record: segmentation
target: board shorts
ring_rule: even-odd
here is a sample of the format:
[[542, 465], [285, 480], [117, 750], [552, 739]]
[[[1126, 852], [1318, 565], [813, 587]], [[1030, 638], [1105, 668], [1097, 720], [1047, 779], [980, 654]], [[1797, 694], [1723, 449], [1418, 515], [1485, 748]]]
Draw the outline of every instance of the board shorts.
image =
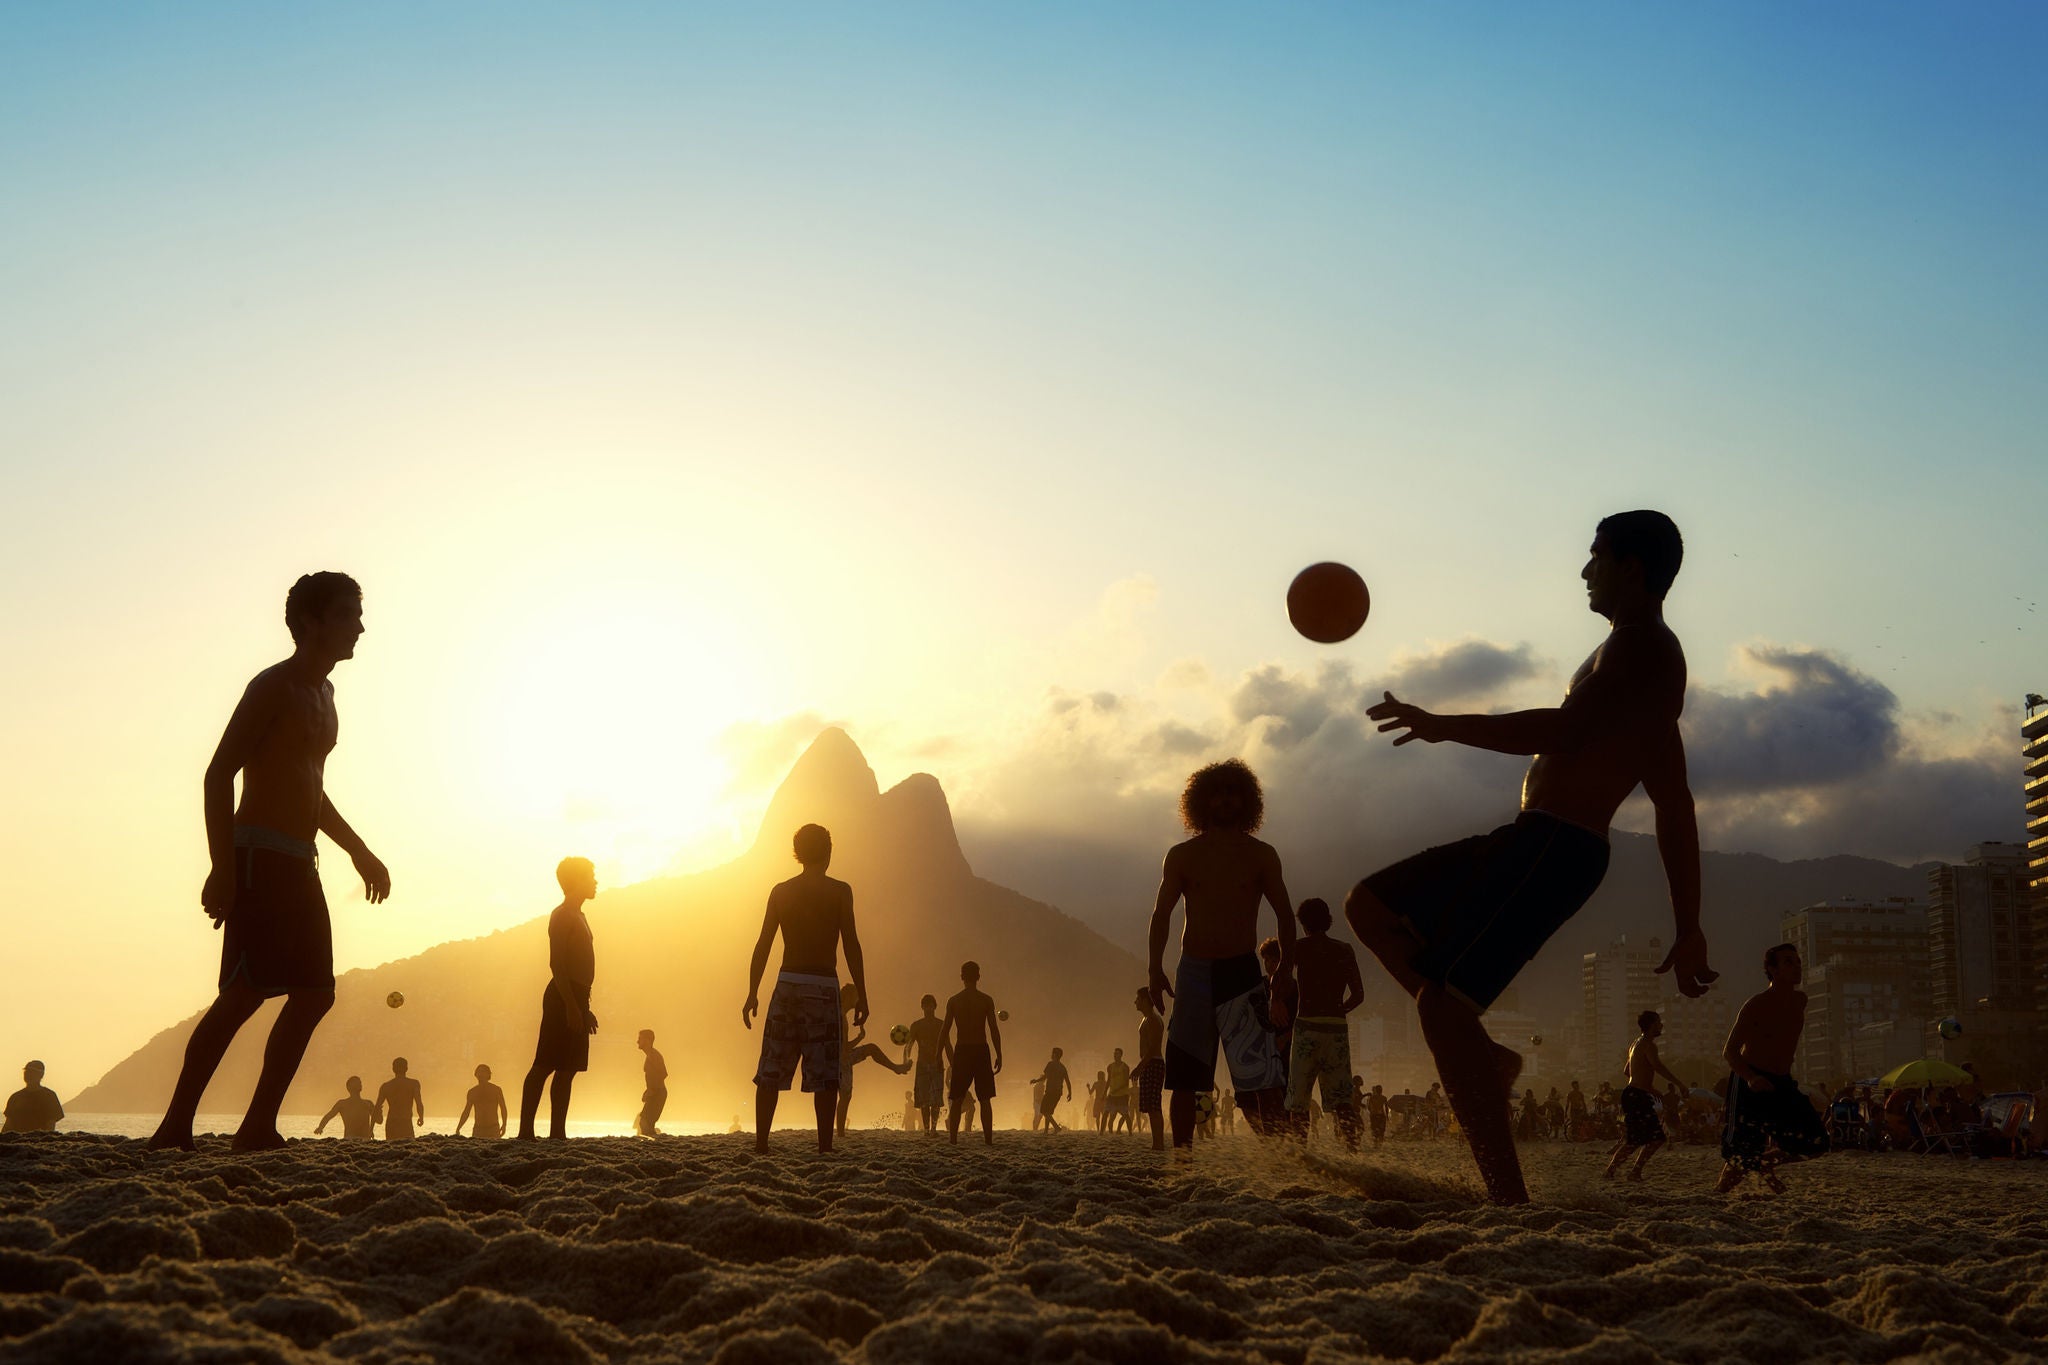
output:
[[779, 1091], [788, 1090], [802, 1061], [801, 1091], [837, 1090], [841, 1087], [842, 1021], [839, 986], [836, 977], [780, 972], [764, 1018], [760, 1057], [753, 1083]]
[[667, 1091], [665, 1083], [655, 1086], [650, 1086], [643, 1092], [642, 1107], [635, 1119], [635, 1132], [644, 1136], [653, 1135], [666, 1105]]
[[1721, 1146], [1723, 1158], [1751, 1171], [1763, 1168], [1767, 1146], [1774, 1141], [1785, 1158], [1798, 1159], [1821, 1156], [1830, 1150], [1830, 1141], [1819, 1113], [1792, 1077], [1759, 1071], [1773, 1085], [1770, 1091], [1753, 1090], [1741, 1077], [1730, 1074]]
[[1211, 959], [1182, 955], [1176, 970], [1173, 1012], [1167, 1027], [1165, 1087], [1173, 1091], [1213, 1091], [1219, 1043], [1235, 1090], [1241, 1093], [1284, 1088], [1285, 1074], [1267, 1017], [1267, 984], [1256, 954], [1246, 953], [1228, 958]]
[[1666, 1141], [1667, 1135], [1660, 1118], [1655, 1097], [1649, 1091], [1633, 1086], [1627, 1086], [1621, 1092], [1620, 1104], [1623, 1117], [1625, 1144], [1631, 1147], [1640, 1147]]
[[259, 826], [235, 826], [235, 904], [224, 922], [219, 986], [223, 991], [239, 980], [269, 998], [297, 991], [333, 991], [334, 985], [332, 930], [313, 845]]
[[1605, 838], [1544, 812], [1524, 811], [1514, 822], [1487, 833], [1431, 848], [1372, 874], [1359, 883], [1404, 922], [1421, 944], [1412, 964], [1417, 973], [1483, 1013], [1558, 930], [1587, 902], [1603, 880], [1611, 851]]
[[1307, 1111], [1312, 1093], [1320, 1081], [1322, 1107], [1327, 1111], [1349, 1108], [1354, 1098], [1348, 1029], [1342, 1020], [1299, 1019], [1295, 1022], [1287, 1090], [1287, 1108], [1296, 1111]]
[[[588, 1069], [590, 1034], [587, 1026], [572, 1027], [559, 991], [552, 979], [543, 994], [540, 1026], [533, 1066], [535, 1070], [546, 1072], [582, 1072]], [[586, 983], [567, 982], [586, 1015], [589, 1009], [591, 986]]]
[[1061, 1100], [1062, 1096], [1060, 1089], [1053, 1087], [1048, 1087], [1047, 1091], [1041, 1099], [1040, 1104], [1040, 1113], [1049, 1117], [1053, 1114]]
[[918, 1065], [914, 1080], [914, 1107], [920, 1109], [939, 1108], [945, 1103], [945, 1068], [937, 1062], [929, 1065]]
[[1141, 1061], [1133, 1074], [1136, 1085], [1138, 1108], [1142, 1111], [1152, 1111], [1161, 1107], [1166, 1069], [1163, 1058], [1149, 1058]]
[[957, 1105], [972, 1088], [978, 1100], [991, 1100], [996, 1092], [991, 1051], [984, 1046], [955, 1047], [953, 1054], [953, 1066], [949, 1091], [951, 1101]]

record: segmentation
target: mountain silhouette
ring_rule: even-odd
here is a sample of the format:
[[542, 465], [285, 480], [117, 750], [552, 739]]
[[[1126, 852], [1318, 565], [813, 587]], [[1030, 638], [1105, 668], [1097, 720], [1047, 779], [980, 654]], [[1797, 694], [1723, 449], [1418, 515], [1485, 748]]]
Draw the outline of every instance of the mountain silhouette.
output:
[[[975, 876], [959, 846], [947, 797], [935, 777], [920, 772], [883, 792], [856, 743], [835, 727], [818, 734], [775, 792], [750, 851], [714, 870], [607, 890], [588, 907], [599, 965], [591, 1007], [601, 1021], [588, 1075], [577, 1082], [575, 1117], [626, 1119], [636, 1110], [641, 1083], [635, 1032], [652, 1027], [670, 1068], [670, 1117], [714, 1123], [751, 1110], [751, 1078], [761, 1035], [740, 1025], [748, 961], [770, 886], [796, 872], [789, 841], [799, 825], [820, 822], [834, 834], [833, 874], [852, 884], [873, 1014], [869, 1037], [887, 1047], [887, 1028], [918, 1016], [921, 993], [945, 997], [959, 988], [958, 965], [971, 957], [983, 967], [983, 986], [1012, 1017], [1004, 1026], [1006, 1069], [998, 1079], [1000, 1123], [1022, 1115], [1030, 1077], [1055, 1044], [1066, 1048], [1070, 1066], [1100, 1068], [1116, 1045], [1135, 1053], [1136, 1022], [1130, 999], [1145, 977], [1138, 958], [1053, 907]], [[548, 979], [545, 920], [554, 899], [543, 888], [532, 920], [486, 937], [444, 944], [410, 958], [342, 975], [335, 1008], [315, 1036], [285, 1104], [286, 1113], [323, 1113], [352, 1073], [376, 1086], [393, 1056], [406, 1055], [433, 1117], [454, 1116], [478, 1061], [491, 1064], [500, 1083], [517, 1081], [531, 1059], [540, 997]], [[196, 1015], [160, 1033], [70, 1102], [76, 1112], [155, 1112], [169, 1096]], [[253, 1084], [273, 1005], [236, 1040], [200, 1107], [202, 1112], [239, 1112]], [[902, 1107], [907, 1081], [866, 1063], [855, 1074], [854, 1124], [871, 1123]], [[764, 1004], [781, 947], [778, 943], [762, 992]], [[393, 989], [406, 996], [401, 1010], [384, 1004]]]

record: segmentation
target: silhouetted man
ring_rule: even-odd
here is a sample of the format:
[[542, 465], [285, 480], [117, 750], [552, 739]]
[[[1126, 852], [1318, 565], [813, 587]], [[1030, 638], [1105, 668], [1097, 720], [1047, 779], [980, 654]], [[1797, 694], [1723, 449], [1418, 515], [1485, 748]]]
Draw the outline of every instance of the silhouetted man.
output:
[[1166, 1125], [1161, 1106], [1166, 1069], [1162, 1054], [1165, 1026], [1149, 988], [1142, 987], [1136, 992], [1135, 1005], [1142, 1018], [1139, 1034], [1139, 1065], [1135, 1073], [1138, 1111], [1149, 1121], [1153, 1150], [1166, 1150]]
[[4, 1122], [0, 1122], [0, 1132], [52, 1132], [65, 1115], [57, 1094], [43, 1085], [45, 1066], [40, 1060], [31, 1060], [25, 1064], [23, 1071], [24, 1086], [10, 1096], [5, 1105]]
[[1365, 1102], [1373, 1143], [1376, 1147], [1384, 1142], [1389, 1104], [1382, 1085], [1376, 1084], [1371, 1087]]
[[945, 1040], [945, 1023], [937, 1014], [936, 997], [927, 993], [921, 998], [922, 1017], [910, 1025], [911, 1045], [915, 1050], [914, 1102], [925, 1133], [936, 1133], [940, 1113], [945, 1103], [945, 1075], [950, 1053]]
[[1287, 1101], [1298, 1140], [1303, 1136], [1303, 1118], [1309, 1113], [1314, 1090], [1320, 1085], [1322, 1109], [1331, 1115], [1347, 1146], [1355, 1150], [1358, 1143], [1356, 1097], [1353, 1089], [1347, 1015], [1365, 999], [1356, 954], [1350, 945], [1329, 936], [1332, 920], [1330, 909], [1320, 897], [1303, 901], [1298, 915], [1303, 934], [1296, 942], [1295, 956], [1300, 1012], [1295, 1019]]
[[957, 1143], [964, 1100], [971, 1086], [977, 1098], [986, 1145], [993, 1145], [993, 1116], [994, 1078], [1002, 1067], [1002, 1042], [994, 1001], [978, 989], [981, 968], [971, 960], [961, 965], [962, 990], [949, 999], [942, 1027], [942, 1040], [948, 1040], [952, 1068], [948, 1122], [949, 1140]]
[[852, 1007], [855, 1026], [864, 1026], [869, 1012], [865, 993], [864, 962], [856, 930], [850, 885], [827, 875], [832, 853], [831, 835], [824, 827], [808, 823], [795, 833], [792, 850], [803, 871], [773, 888], [768, 899], [763, 926], [751, 958], [749, 991], [741, 1015], [747, 1028], [759, 1010], [758, 989], [777, 932], [783, 936], [783, 959], [766, 1016], [756, 1078], [756, 1151], [765, 1153], [780, 1092], [791, 1084], [801, 1057], [803, 1090], [813, 1094], [820, 1152], [831, 1152], [841, 1072], [842, 1022], [837, 960], [842, 939], [853, 992]]
[[[1270, 902], [1278, 921], [1280, 962], [1273, 976], [1283, 980], [1291, 976], [1295, 926], [1277, 851], [1253, 836], [1263, 819], [1263, 797], [1257, 778], [1242, 761], [1233, 759], [1207, 766], [1190, 776], [1181, 800], [1181, 818], [1192, 836], [1167, 852], [1149, 931], [1150, 988], [1154, 1010], [1163, 1011], [1166, 995], [1176, 1000], [1167, 1035], [1165, 1085], [1172, 1092], [1171, 1121], [1175, 1148], [1192, 1148], [1197, 1095], [1213, 1090], [1219, 1041], [1241, 1106], [1254, 1132], [1266, 1132], [1284, 1122], [1284, 1072], [1270, 1028], [1285, 1028], [1290, 1021], [1283, 1001], [1272, 1001], [1257, 953], [1260, 899]], [[1169, 986], [1162, 964], [1174, 907], [1186, 901], [1186, 916], [1175, 983]]]
[[594, 936], [582, 907], [597, 894], [598, 885], [593, 863], [585, 857], [568, 857], [557, 865], [557, 879], [564, 898], [549, 918], [550, 980], [543, 993], [539, 1031], [534, 1059], [523, 1081], [519, 1137], [525, 1141], [536, 1138], [536, 1119], [544, 1084], [550, 1103], [550, 1140], [566, 1140], [566, 1124], [576, 1074], [588, 1069], [590, 1036], [598, 1030], [598, 1019], [589, 1009], [594, 979]]
[[1722, 1145], [1725, 1167], [1717, 1189], [1725, 1193], [1739, 1184], [1745, 1173], [1754, 1172], [1776, 1193], [1786, 1188], [1775, 1172], [1780, 1164], [1824, 1155], [1831, 1148], [1821, 1116], [1790, 1074], [1805, 1020], [1807, 996], [1800, 988], [1804, 967], [1794, 944], [1780, 944], [1767, 951], [1763, 959], [1768, 986], [1741, 1006], [1723, 1051], [1732, 1072], [1727, 1086]]
[[1631, 1181], [1640, 1181], [1648, 1161], [1668, 1140], [1658, 1110], [1655, 1083], [1659, 1072], [1678, 1084], [1678, 1077], [1661, 1061], [1656, 1042], [1663, 1030], [1660, 1014], [1647, 1009], [1638, 1015], [1639, 1036], [1631, 1047], [1625, 1065], [1627, 1083], [1620, 1096], [1625, 1131], [1602, 1172], [1604, 1178], [1612, 1178], [1633, 1150], [1641, 1152], [1626, 1178]]
[[407, 1060], [401, 1056], [392, 1061], [393, 1077], [381, 1085], [377, 1101], [378, 1120], [384, 1127], [386, 1141], [408, 1141], [415, 1137], [415, 1114], [418, 1122], [423, 1123], [425, 1119], [422, 1091], [418, 1080], [409, 1077]]
[[[268, 997], [287, 997], [267, 1041], [261, 1072], [233, 1146], [237, 1151], [282, 1147], [277, 1111], [315, 1028], [335, 999], [331, 927], [316, 865], [315, 836], [322, 832], [351, 857], [372, 905], [389, 894], [390, 875], [323, 793], [324, 761], [338, 739], [338, 719], [329, 674], [337, 662], [351, 657], [363, 629], [361, 588], [343, 573], [320, 573], [302, 576], [287, 594], [284, 617], [295, 642], [292, 656], [258, 674], [244, 690], [204, 776], [202, 805], [212, 867], [202, 889], [202, 906], [224, 937], [218, 995], [192, 1032], [174, 1093], [148, 1147], [193, 1149], [192, 1125], [200, 1099], [237, 1031]], [[243, 777], [240, 806], [233, 799], [236, 773]]]
[[864, 1025], [857, 1023], [848, 1028], [843, 1018], [854, 1011], [860, 998], [852, 985], [841, 988], [840, 997], [842, 1014], [840, 1084], [836, 1106], [836, 1132], [841, 1138], [846, 1135], [856, 1067], [860, 1062], [872, 1060], [900, 1075], [909, 1073], [911, 1066], [907, 1061], [901, 1064], [891, 1061], [879, 1045], [866, 1042]]
[[1034, 1084], [1043, 1083], [1041, 1110], [1046, 1135], [1064, 1129], [1056, 1120], [1055, 1111], [1062, 1098], [1063, 1086], [1065, 1098], [1072, 1099], [1071, 1078], [1062, 1061], [1063, 1049], [1054, 1046], [1049, 1060], [1039, 1078], [1035, 1078]]
[[346, 1095], [335, 1102], [317, 1124], [314, 1131], [316, 1136], [321, 1135], [328, 1123], [339, 1117], [343, 1126], [343, 1139], [372, 1139], [377, 1121], [377, 1105], [362, 1096], [363, 1080], [358, 1076], [349, 1076], [345, 1084]]
[[1114, 1131], [1119, 1122], [1126, 1133], [1132, 1130], [1130, 1109], [1131, 1103], [1131, 1069], [1124, 1059], [1124, 1049], [1115, 1047], [1112, 1060], [1106, 1071], [1104, 1117], [1104, 1131]]
[[653, 1030], [643, 1029], [637, 1034], [636, 1045], [644, 1053], [642, 1107], [635, 1119], [635, 1134], [650, 1137], [658, 1135], [658, 1122], [665, 1107], [667, 1096], [666, 1078], [668, 1073], [663, 1056], [654, 1046], [655, 1036]]
[[491, 1079], [493, 1073], [489, 1065], [479, 1064], [473, 1072], [477, 1083], [467, 1092], [464, 1107], [454, 1127], [454, 1135], [460, 1136], [464, 1122], [474, 1116], [473, 1137], [483, 1139], [500, 1139], [504, 1136], [508, 1115], [508, 1107], [503, 1091]]
[[1373, 874], [1355, 887], [1345, 907], [1353, 931], [1416, 1001], [1423, 1033], [1493, 1202], [1518, 1205], [1528, 1197], [1513, 1139], [1509, 1099], [1522, 1066], [1520, 1055], [1488, 1038], [1479, 1017], [1600, 884], [1608, 864], [1608, 826], [1617, 807], [1641, 784], [1655, 805], [1657, 837], [1671, 891], [1676, 929], [1673, 947], [1657, 970], [1674, 971], [1681, 993], [1697, 997], [1714, 978], [1699, 921], [1698, 837], [1678, 723], [1686, 689], [1686, 665], [1679, 641], [1663, 621], [1662, 604], [1682, 562], [1682, 544], [1676, 526], [1661, 513], [1637, 510], [1599, 522], [1584, 570], [1590, 609], [1611, 621], [1610, 634], [1576, 671], [1561, 707], [1490, 715], [1437, 715], [1387, 694], [1367, 714], [1401, 743], [1449, 741], [1502, 753], [1531, 755], [1518, 820], [1491, 833], [1436, 847]]

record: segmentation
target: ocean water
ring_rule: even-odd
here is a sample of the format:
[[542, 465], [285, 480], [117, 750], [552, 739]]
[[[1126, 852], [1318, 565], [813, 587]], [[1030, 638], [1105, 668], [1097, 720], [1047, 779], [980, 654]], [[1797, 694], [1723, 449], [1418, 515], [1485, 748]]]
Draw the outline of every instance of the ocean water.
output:
[[[146, 1138], [153, 1134], [162, 1118], [161, 1113], [68, 1113], [58, 1131], [97, 1133], [123, 1137]], [[570, 1138], [633, 1136], [630, 1119], [613, 1121], [570, 1118], [567, 1127]], [[672, 1120], [665, 1117], [660, 1124], [662, 1134], [692, 1136], [729, 1132], [731, 1125]], [[195, 1123], [194, 1133], [232, 1135], [240, 1124], [240, 1114], [199, 1114]], [[278, 1127], [285, 1138], [313, 1138], [319, 1115], [280, 1115]], [[420, 1135], [451, 1134], [456, 1115], [432, 1115], [414, 1130]], [[338, 1119], [330, 1123], [322, 1137], [340, 1138], [341, 1125]], [[540, 1125], [545, 1132], [546, 1120], [544, 1111]], [[516, 1114], [510, 1121], [516, 1127]]]

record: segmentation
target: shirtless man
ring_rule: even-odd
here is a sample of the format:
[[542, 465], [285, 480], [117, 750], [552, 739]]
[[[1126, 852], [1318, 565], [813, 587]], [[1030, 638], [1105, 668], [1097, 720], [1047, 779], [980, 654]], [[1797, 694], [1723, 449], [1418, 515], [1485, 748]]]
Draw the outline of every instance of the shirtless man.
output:
[[635, 1134], [648, 1137], [658, 1136], [658, 1122], [665, 1107], [667, 1096], [666, 1078], [668, 1074], [663, 1055], [654, 1047], [655, 1035], [651, 1029], [641, 1029], [636, 1038], [636, 1046], [644, 1053], [642, 1107], [635, 1119]]
[[362, 1097], [363, 1082], [359, 1076], [349, 1076], [345, 1084], [346, 1094], [336, 1102], [319, 1121], [314, 1131], [316, 1136], [323, 1134], [326, 1124], [339, 1116], [343, 1125], [342, 1132], [343, 1139], [372, 1139], [377, 1121], [377, 1105]]
[[1044, 1122], [1043, 1132], [1049, 1135], [1065, 1128], [1055, 1120], [1055, 1111], [1062, 1098], [1071, 1100], [1073, 1094], [1070, 1075], [1062, 1061], [1063, 1049], [1054, 1047], [1041, 1076], [1034, 1079], [1034, 1085], [1043, 1083], [1041, 1111]]
[[1366, 1097], [1365, 1104], [1370, 1125], [1373, 1144], [1377, 1146], [1383, 1143], [1387, 1124], [1388, 1104], [1382, 1085], [1374, 1084]]
[[949, 1140], [957, 1143], [964, 1101], [971, 1086], [977, 1097], [986, 1145], [994, 1146], [992, 1101], [995, 1093], [994, 1077], [1002, 1068], [1002, 1044], [996, 1008], [992, 999], [978, 989], [980, 970], [978, 964], [970, 960], [961, 966], [963, 989], [948, 1000], [941, 1033], [942, 1044], [951, 1039], [947, 1049], [952, 1065], [948, 1122]]
[[1346, 1016], [1364, 1001], [1364, 993], [1356, 954], [1350, 945], [1328, 936], [1333, 919], [1327, 903], [1318, 897], [1303, 901], [1298, 914], [1303, 934], [1296, 942], [1295, 959], [1300, 1015], [1295, 1019], [1287, 1097], [1296, 1141], [1306, 1141], [1312, 1093], [1320, 1084], [1322, 1109], [1329, 1114], [1348, 1148], [1357, 1150], [1358, 1128]]
[[1402, 743], [1448, 741], [1503, 753], [1534, 755], [1523, 786], [1521, 816], [1510, 826], [1425, 851], [1362, 880], [1347, 899], [1346, 914], [1354, 932], [1416, 1001], [1422, 1030], [1492, 1201], [1516, 1205], [1529, 1199], [1513, 1137], [1509, 1099], [1522, 1066], [1520, 1055], [1488, 1038], [1479, 1016], [1599, 886], [1608, 864], [1608, 827], [1615, 810], [1640, 784], [1650, 796], [1676, 924], [1673, 946], [1657, 970], [1674, 972], [1681, 993], [1698, 997], [1714, 979], [1699, 921], [1699, 841], [1678, 723], [1687, 681], [1680, 642], [1663, 621], [1662, 603], [1681, 565], [1682, 545], [1676, 526], [1661, 513], [1635, 510], [1600, 521], [1583, 574], [1590, 609], [1611, 621], [1610, 634], [1577, 670], [1561, 707], [1491, 715], [1437, 715], [1387, 694], [1367, 712]]
[[[850, 1107], [853, 1095], [855, 1069], [860, 1062], [872, 1060], [900, 1075], [908, 1073], [912, 1064], [891, 1062], [886, 1053], [879, 1045], [867, 1042], [864, 1025], [857, 1020], [851, 1027], [841, 1024], [841, 1047], [840, 1084], [835, 1110], [837, 1135], [843, 1137], [847, 1134]], [[851, 984], [840, 988], [841, 1016], [852, 1014], [862, 997]]]
[[1743, 1002], [1723, 1051], [1732, 1072], [1727, 1089], [1722, 1148], [1725, 1164], [1717, 1189], [1724, 1193], [1733, 1190], [1748, 1172], [1756, 1172], [1771, 1190], [1782, 1193], [1784, 1185], [1776, 1174], [1777, 1165], [1825, 1154], [1830, 1145], [1819, 1113], [1789, 1073], [1804, 1025], [1807, 997], [1799, 988], [1804, 970], [1795, 946], [1782, 943], [1766, 952], [1763, 962], [1768, 988]]
[[1124, 1048], [1114, 1048], [1113, 1058], [1106, 1071], [1105, 1086], [1104, 1131], [1114, 1132], [1119, 1122], [1126, 1133], [1132, 1131], [1131, 1114], [1131, 1069], [1124, 1059]]
[[936, 997], [927, 993], [921, 998], [922, 1017], [909, 1026], [911, 1038], [909, 1046], [915, 1050], [915, 1071], [913, 1097], [923, 1131], [928, 1134], [936, 1133], [939, 1116], [945, 1102], [945, 1077], [950, 1055], [945, 1039], [945, 1023], [937, 1014]]
[[807, 823], [793, 837], [793, 851], [801, 872], [771, 889], [762, 927], [750, 961], [749, 992], [742, 1009], [743, 1024], [750, 1029], [759, 1007], [758, 988], [777, 932], [783, 936], [783, 958], [764, 1022], [761, 1052], [756, 1074], [756, 1151], [765, 1154], [780, 1093], [792, 1083], [801, 1057], [803, 1090], [813, 1094], [820, 1153], [831, 1152], [841, 1073], [841, 998], [837, 972], [841, 940], [851, 980], [853, 1024], [863, 1027], [868, 1016], [863, 957], [856, 929], [850, 885], [827, 875], [832, 853], [831, 835], [823, 826]]
[[1640, 1182], [1647, 1162], [1666, 1142], [1667, 1136], [1659, 1116], [1655, 1088], [1657, 1074], [1665, 1075], [1677, 1086], [1679, 1079], [1660, 1059], [1656, 1041], [1664, 1029], [1657, 1011], [1644, 1010], [1638, 1017], [1639, 1033], [1626, 1058], [1626, 1084], [1620, 1097], [1625, 1132], [1602, 1172], [1604, 1178], [1612, 1178], [1631, 1152], [1640, 1149], [1640, 1154], [1626, 1179]]
[[393, 1076], [381, 1086], [376, 1104], [378, 1121], [385, 1127], [385, 1141], [407, 1141], [414, 1138], [415, 1113], [419, 1123], [424, 1123], [425, 1119], [422, 1091], [418, 1081], [408, 1076], [408, 1061], [401, 1056], [392, 1061]]
[[518, 1136], [522, 1140], [534, 1140], [539, 1106], [544, 1086], [550, 1102], [550, 1141], [564, 1141], [576, 1075], [588, 1069], [590, 1038], [599, 1028], [598, 1019], [590, 1008], [595, 974], [594, 935], [583, 908], [599, 891], [592, 860], [571, 856], [559, 861], [555, 874], [564, 899], [550, 914], [548, 925], [550, 978], [543, 991], [535, 1055], [523, 1082]]
[[[1197, 1095], [1213, 1090], [1219, 1041], [1241, 1106], [1254, 1132], [1278, 1131], [1284, 1122], [1284, 1070], [1270, 1028], [1285, 1028], [1290, 1021], [1283, 1002], [1272, 998], [1257, 954], [1259, 901], [1270, 902], [1278, 922], [1279, 962], [1272, 976], [1278, 982], [1290, 979], [1296, 926], [1277, 851], [1254, 836], [1263, 819], [1263, 796], [1256, 776], [1242, 761], [1233, 759], [1207, 766], [1190, 776], [1181, 800], [1182, 821], [1192, 836], [1167, 852], [1149, 931], [1149, 986], [1154, 1010], [1163, 1012], [1165, 996], [1175, 997], [1166, 1050], [1166, 1087], [1172, 1091], [1171, 1122], [1175, 1149], [1192, 1149]], [[1170, 986], [1162, 966], [1173, 910], [1184, 899], [1187, 907], [1178, 968]]]
[[[345, 574], [322, 572], [301, 577], [287, 594], [284, 617], [295, 642], [292, 656], [256, 675], [236, 706], [203, 780], [203, 808], [211, 865], [200, 899], [215, 928], [224, 930], [218, 994], [191, 1034], [175, 1090], [148, 1147], [194, 1149], [192, 1125], [200, 1099], [235, 1034], [268, 997], [287, 997], [266, 1044], [262, 1069], [232, 1147], [245, 1151], [281, 1147], [276, 1114], [315, 1028], [334, 1001], [332, 933], [316, 864], [314, 837], [323, 832], [352, 859], [370, 904], [382, 903], [390, 891], [390, 874], [328, 800], [323, 789], [324, 760], [338, 739], [338, 721], [329, 674], [337, 662], [351, 657], [363, 630], [361, 588]], [[235, 806], [235, 774], [243, 776], [240, 806]]]
[[1149, 987], [1140, 987], [1136, 993], [1135, 1005], [1142, 1018], [1139, 1034], [1139, 1064], [1134, 1074], [1137, 1089], [1136, 1104], [1140, 1114], [1148, 1121], [1154, 1150], [1166, 1150], [1166, 1125], [1161, 1106], [1166, 1070], [1163, 1054], [1165, 1027]]
[[491, 1081], [492, 1071], [488, 1065], [479, 1064], [473, 1073], [477, 1082], [467, 1093], [464, 1107], [454, 1127], [454, 1135], [460, 1136], [464, 1122], [474, 1115], [473, 1138], [498, 1139], [503, 1137], [509, 1112], [503, 1091]]

